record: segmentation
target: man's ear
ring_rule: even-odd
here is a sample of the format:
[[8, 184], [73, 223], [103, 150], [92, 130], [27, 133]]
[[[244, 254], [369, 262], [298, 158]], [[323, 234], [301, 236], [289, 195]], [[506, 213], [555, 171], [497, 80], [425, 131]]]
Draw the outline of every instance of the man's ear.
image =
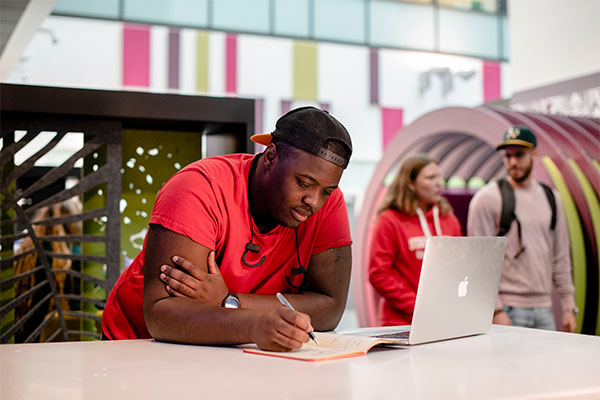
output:
[[538, 148], [536, 147], [532, 149], [531, 148], [531, 153], [534, 160], [536, 160], [539, 156]]
[[278, 159], [277, 149], [275, 144], [271, 143], [267, 147], [264, 151], [264, 167], [267, 169], [271, 169], [276, 163]]

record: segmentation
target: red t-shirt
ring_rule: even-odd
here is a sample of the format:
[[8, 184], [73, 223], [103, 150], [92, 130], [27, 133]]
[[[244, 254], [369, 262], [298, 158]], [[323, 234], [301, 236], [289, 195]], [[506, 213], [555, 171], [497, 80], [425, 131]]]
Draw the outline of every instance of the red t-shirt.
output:
[[[380, 325], [406, 325], [411, 323], [417, 292], [426, 240], [417, 215], [411, 216], [391, 209], [382, 212], [377, 219], [372, 240], [369, 267], [369, 281], [375, 289], [384, 299], [380, 304], [379, 321]], [[449, 236], [462, 236], [461, 229], [459, 221], [453, 213], [444, 217], [440, 216], [440, 226], [442, 235]], [[431, 232], [435, 233], [432, 208], [425, 215]]]
[[[279, 226], [264, 234], [260, 233], [249, 213], [247, 182], [251, 163], [255, 156], [248, 154], [233, 154], [199, 160], [189, 165], [174, 175], [159, 192], [155, 202], [150, 222], [186, 236], [216, 252], [216, 260], [228, 289], [233, 293], [273, 294], [280, 292], [296, 292], [286, 281], [287, 275], [295, 286], [300, 286], [303, 275], [291, 275], [291, 269], [298, 267], [294, 229]], [[143, 293], [144, 248], [120, 277], [110, 294], [103, 315], [103, 332], [112, 339], [150, 338], [142, 313]], [[352, 244], [347, 213], [342, 192], [337, 188], [327, 200], [321, 209], [298, 227], [298, 252], [303, 266], [307, 267], [312, 255], [328, 249]], [[243, 264], [241, 258], [251, 237], [251, 228], [253, 233], [253, 243], [260, 245], [260, 253], [247, 252], [246, 259], [248, 263], [255, 264], [264, 256], [266, 261], [258, 267], [252, 268]]]

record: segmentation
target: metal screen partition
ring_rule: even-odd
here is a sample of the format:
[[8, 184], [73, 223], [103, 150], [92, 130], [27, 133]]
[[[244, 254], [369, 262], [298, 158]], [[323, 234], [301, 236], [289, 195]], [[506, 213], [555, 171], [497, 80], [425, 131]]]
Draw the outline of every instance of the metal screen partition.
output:
[[170, 176], [188, 163], [207, 156], [235, 152], [253, 152], [254, 144], [248, 139], [254, 131], [255, 108], [253, 99], [229, 98], [4, 84], [0, 83], [0, 202], [0, 343], [100, 339], [102, 312], [108, 295], [121, 272], [141, 248], [154, 198], [162, 185]]
[[[1, 124], [2, 149], [0, 153], [0, 193], [2, 216], [0, 224], [2, 253], [0, 283], [0, 343], [66, 340], [83, 340], [100, 337], [99, 323], [106, 298], [120, 273], [119, 249], [120, 243], [120, 226], [119, 203], [121, 195], [121, 122], [117, 121], [38, 117], [16, 113], [3, 113]], [[82, 147], [73, 150], [59, 166], [50, 169], [40, 178], [27, 187], [19, 187], [18, 181], [35, 167], [35, 162], [48, 155], [68, 134], [83, 135]], [[17, 165], [15, 159], [20, 150], [43, 137], [49, 138], [38, 150]], [[48, 191], [50, 187], [65, 180], [77, 164], [83, 164], [79, 178], [70, 186], [61, 183], [58, 190]]]

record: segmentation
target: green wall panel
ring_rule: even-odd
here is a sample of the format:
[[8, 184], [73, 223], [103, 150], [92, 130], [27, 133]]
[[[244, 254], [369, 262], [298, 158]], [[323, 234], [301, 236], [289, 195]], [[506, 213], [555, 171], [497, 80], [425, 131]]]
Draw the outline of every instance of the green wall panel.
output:
[[196, 35], [196, 91], [203, 93], [208, 93], [210, 88], [209, 87], [209, 34], [205, 31], [198, 31]]
[[[573, 170], [582, 189], [591, 214], [592, 223], [594, 230], [596, 244], [596, 248], [600, 250], [600, 204], [592, 186], [586, 176], [574, 160], [570, 159], [567, 161]], [[600, 335], [600, 307], [598, 307], [598, 316], [596, 326], [596, 335]], [[600, 266], [600, 252], [599, 254], [599, 258], [596, 265]], [[600, 288], [600, 281], [599, 286]]]
[[294, 99], [312, 100], [316, 101], [318, 97], [317, 55], [317, 44], [314, 42], [300, 41], [295, 41], [293, 48], [293, 75], [294, 79], [293, 86], [294, 93], [293, 94]]
[[559, 193], [564, 207], [569, 233], [571, 249], [571, 253], [575, 291], [575, 302], [580, 311], [577, 317], [577, 332], [581, 332], [583, 316], [585, 309], [586, 287], [586, 256], [584, 244], [584, 240], [582, 228], [577, 208], [561, 173], [554, 163], [548, 156], [543, 156], [541, 160], [553, 182], [555, 187]]
[[142, 248], [154, 202], [157, 194], [160, 189], [169, 178], [180, 169], [188, 164], [201, 158], [202, 136], [199, 132], [164, 131], [152, 130], [123, 130], [122, 141], [122, 198], [120, 206], [121, 216], [121, 264], [122, 268], [126, 265], [125, 261], [133, 260]]

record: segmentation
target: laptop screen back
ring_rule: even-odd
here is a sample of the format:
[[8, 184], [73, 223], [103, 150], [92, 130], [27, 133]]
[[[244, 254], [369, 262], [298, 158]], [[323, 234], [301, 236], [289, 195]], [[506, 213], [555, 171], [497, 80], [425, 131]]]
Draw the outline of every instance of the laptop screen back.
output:
[[426, 244], [409, 341], [412, 344], [421, 343], [487, 332], [491, 326], [496, 298], [501, 275], [506, 243], [506, 237], [430, 237]]

